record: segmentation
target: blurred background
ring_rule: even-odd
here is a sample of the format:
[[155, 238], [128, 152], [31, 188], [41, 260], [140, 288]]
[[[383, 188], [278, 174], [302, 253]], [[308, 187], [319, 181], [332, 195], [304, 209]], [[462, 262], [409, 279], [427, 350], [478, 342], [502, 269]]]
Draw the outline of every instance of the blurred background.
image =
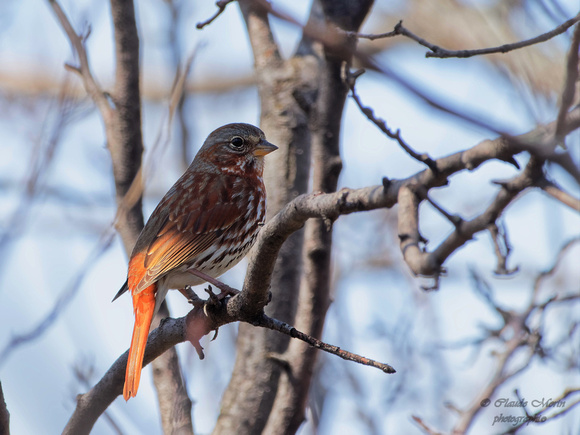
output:
[[[74, 409], [76, 395], [88, 390], [128, 347], [133, 321], [130, 297], [110, 302], [126, 278], [127, 257], [111, 226], [116, 210], [111, 163], [100, 117], [77, 77], [62, 66], [76, 63], [68, 41], [46, 1], [6, 0], [0, 4], [0, 376], [14, 434], [60, 433]], [[502, 342], [482, 339], [503, 320], [488, 300], [507, 310], [525, 311], [540, 274], [554, 266], [563, 245], [580, 234], [580, 215], [537, 190], [525, 194], [507, 209], [502, 220], [512, 248], [508, 266], [519, 270], [506, 278], [495, 276], [496, 259], [490, 233], [482, 233], [448, 259], [438, 292], [420, 289], [431, 281], [413, 277], [402, 260], [398, 242], [396, 209], [343, 216], [335, 223], [333, 301], [328, 312], [323, 340], [396, 367], [394, 376], [321, 353], [301, 434], [423, 433], [412, 415], [445, 432], [456, 419], [453, 408], [468, 408], [490, 382]], [[253, 72], [253, 57], [241, 15], [235, 2], [212, 24], [199, 31], [194, 26], [216, 12], [213, 2], [143, 0], [135, 3], [141, 43], [145, 180], [144, 212], [146, 217], [188, 165], [205, 138], [213, 129], [230, 122], [258, 123], [260, 107]], [[431, 95], [512, 134], [521, 134], [557, 117], [570, 31], [543, 44], [503, 55], [458, 59], [425, 59], [425, 48], [402, 37], [361, 42], [360, 47]], [[363, 33], [387, 33], [402, 18], [405, 26], [432, 43], [451, 49], [487, 47], [528, 38], [547, 32], [578, 13], [577, 0], [532, 0], [413, 0], [409, 1], [377, 1], [362, 29]], [[580, 386], [580, 308], [577, 300], [554, 306], [542, 313], [543, 337], [550, 350], [500, 387], [490, 406], [477, 415], [471, 434], [501, 433], [511, 426], [492, 424], [496, 415], [523, 415], [522, 410], [493, 407], [496, 398], [516, 400], [515, 387], [526, 401], [556, 399], [567, 388]], [[437, 158], [472, 146], [495, 135], [435, 110], [378, 73], [368, 72], [357, 81], [358, 96], [415, 148]], [[344, 167], [338, 186], [354, 188], [380, 184], [382, 177], [404, 178], [424, 169], [366, 119], [350, 98], [344, 114], [341, 145]], [[222, 393], [233, 369], [237, 324], [222, 327], [217, 341], [204, 340], [206, 359], [200, 362], [191, 344], [178, 345], [183, 373], [193, 402], [195, 433], [210, 433], [216, 421]], [[495, 161], [452, 177], [450, 185], [430, 193], [445, 209], [467, 219], [482, 213], [500, 188], [489, 181], [507, 179], [518, 172], [512, 165]], [[86, 45], [94, 76], [105, 89], [113, 81], [114, 63], [110, 10], [101, 1], [61, 1], [77, 32], [90, 32]], [[94, 433], [161, 433], [150, 369], [145, 368], [138, 398], [126, 403], [119, 397], [95, 426]], [[580, 294], [580, 242], [567, 248], [553, 274], [541, 281], [539, 296]], [[454, 229], [447, 219], [426, 204], [421, 207], [421, 232], [434, 248]], [[167, 124], [170, 91], [177, 71], [194, 54], [186, 96], [171, 125]], [[580, 406], [556, 420], [524, 427], [522, 433], [580, 433]], [[273, 29], [284, 54], [292, 54], [300, 37], [299, 28], [272, 18]], [[310, 1], [273, 1], [274, 5], [305, 23], [310, 9]], [[549, 167], [551, 177], [578, 198], [580, 187], [558, 167]], [[180, 294], [167, 296], [172, 316], [183, 316], [190, 310]], [[222, 278], [232, 287], [242, 287], [245, 269], [243, 262]], [[574, 132], [567, 144], [576, 162], [580, 161], [580, 133]], [[511, 364], [516, 368], [528, 355], [516, 354]], [[521, 153], [516, 158], [522, 167], [529, 157]]]

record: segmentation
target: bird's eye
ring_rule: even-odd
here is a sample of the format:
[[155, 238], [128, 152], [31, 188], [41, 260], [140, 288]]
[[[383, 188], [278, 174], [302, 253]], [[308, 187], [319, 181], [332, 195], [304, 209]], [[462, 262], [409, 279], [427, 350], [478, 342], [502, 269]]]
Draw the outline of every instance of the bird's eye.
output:
[[236, 149], [240, 149], [244, 144], [244, 139], [238, 136], [236, 136], [232, 138], [230, 143], [233, 148]]

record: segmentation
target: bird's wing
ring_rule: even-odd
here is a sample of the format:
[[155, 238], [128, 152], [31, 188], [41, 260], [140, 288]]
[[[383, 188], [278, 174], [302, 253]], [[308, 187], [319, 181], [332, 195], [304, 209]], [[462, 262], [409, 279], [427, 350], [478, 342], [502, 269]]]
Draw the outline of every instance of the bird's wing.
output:
[[225, 186], [217, 185], [208, 185], [197, 197], [190, 192], [184, 192], [180, 195], [179, 189], [160, 203], [157, 209], [172, 210], [163, 217], [161, 222], [152, 222], [152, 226], [157, 227], [156, 235], [152, 239], [143, 255], [136, 255], [131, 259], [143, 264], [143, 272], [140, 279], [133, 290], [135, 294], [148, 287], [166, 273], [179, 267], [197, 257], [201, 256], [222, 234], [243, 218], [247, 211], [248, 203], [240, 196], [232, 201], [227, 194]]

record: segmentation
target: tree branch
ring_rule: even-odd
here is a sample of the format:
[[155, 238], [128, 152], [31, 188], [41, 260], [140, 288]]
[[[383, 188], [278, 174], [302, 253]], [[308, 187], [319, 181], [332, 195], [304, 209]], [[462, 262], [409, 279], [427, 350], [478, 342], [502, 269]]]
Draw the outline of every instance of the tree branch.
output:
[[[117, 359], [97, 384], [88, 392], [77, 397], [77, 406], [69, 421], [63, 431], [63, 435], [72, 435], [89, 434], [99, 416], [103, 413], [116, 397], [122, 394], [128, 351]], [[145, 354], [144, 365], [149, 363], [155, 358], [185, 339], [185, 318], [175, 319], [169, 318], [150, 334]]]
[[[275, 215], [298, 195], [307, 191], [309, 179], [311, 134], [307, 119], [319, 88], [319, 62], [312, 43], [303, 41], [298, 53], [287, 60], [283, 60], [270, 28], [266, 1], [239, 0], [238, 4], [244, 17], [253, 52], [261, 107], [260, 126], [271, 142], [279, 145], [279, 150], [269, 158], [264, 175], [268, 198], [267, 219]], [[239, 329], [235, 368], [222, 400], [222, 410], [214, 431], [215, 435], [236, 433], [240, 435], [262, 432], [275, 399], [281, 367], [265, 355], [283, 353], [289, 342], [289, 337], [264, 329], [242, 324]], [[261, 256], [270, 254], [252, 249], [249, 260], [249, 269], [254, 269], [255, 275], [247, 274], [244, 288], [253, 290], [243, 292], [236, 300], [251, 313], [261, 309], [272, 298], [266, 309], [268, 315], [286, 322], [292, 322], [295, 315], [301, 272], [303, 233], [296, 233], [283, 245], [274, 246], [268, 260], [273, 267], [261, 274]], [[255, 276], [256, 280], [247, 281], [249, 276]], [[290, 230], [284, 239], [294, 232]], [[252, 384], [248, 386], [248, 379], [252, 379]]]
[[216, 7], [217, 5], [218, 9], [214, 15], [208, 19], [202, 22], [197, 23], [197, 26], [196, 24], [197, 29], [201, 29], [206, 26], [213, 22], [217, 17], [223, 13], [225, 9], [228, 4], [233, 2], [235, 0], [220, 0], [216, 2]]
[[363, 69], [351, 74], [348, 70], [346, 73], [347, 75], [346, 80], [351, 92], [352, 97], [355, 102], [363, 114], [383, 132], [390, 138], [395, 139], [403, 149], [406, 152], [414, 159], [427, 165], [431, 170], [435, 171], [437, 170], [434, 160], [426, 153], [420, 154], [413, 150], [402, 138], [399, 129], [394, 133], [388, 127], [385, 121], [382, 119], [375, 117], [374, 112], [370, 107], [364, 106], [360, 98], [355, 91], [355, 84], [356, 80], [364, 71]]
[[426, 53], [426, 57], [443, 58], [467, 58], [479, 55], [483, 55], [495, 53], [505, 53], [547, 41], [561, 34], [580, 21], [580, 13], [552, 30], [536, 37], [521, 41], [488, 48], [468, 50], [448, 50], [431, 43], [415, 34], [404, 27], [401, 20], [396, 26], [393, 31], [380, 34], [372, 34], [352, 33], [355, 37], [373, 40], [401, 35], [406, 37], [429, 49], [431, 51]]
[[277, 331], [281, 333], [300, 340], [313, 348], [319, 349], [338, 356], [344, 360], [351, 361], [364, 365], [377, 368], [385, 373], [390, 374], [396, 373], [396, 370], [390, 365], [376, 361], [372, 359], [364, 357], [342, 349], [337, 346], [331, 345], [326, 343], [300, 331], [284, 322], [274, 319], [264, 315], [260, 319], [253, 323], [254, 325]]
[[[395, 373], [394, 369], [390, 366], [343, 350], [302, 333], [289, 325], [259, 313], [249, 313], [245, 311], [239, 311], [240, 305], [235, 301], [239, 295], [221, 301], [218, 305], [211, 303], [205, 307], [197, 307], [190, 311], [188, 315], [177, 319], [167, 318], [149, 335], [143, 365], [145, 366], [157, 358], [170, 348], [181, 342], [188, 341], [198, 343], [200, 338], [223, 325], [236, 321], [243, 321], [260, 327], [267, 328], [304, 341], [312, 346], [355, 362], [377, 368], [386, 373]], [[117, 396], [121, 395], [123, 386], [128, 350], [116, 360], [103, 377], [89, 392], [78, 396], [76, 409], [64, 430], [63, 435], [88, 434], [99, 417]]]
[[491, 236], [497, 261], [496, 270], [493, 272], [497, 275], [510, 275], [517, 272], [520, 268], [516, 267], [510, 270], [507, 266], [507, 262], [509, 255], [511, 252], [511, 247], [508, 240], [507, 231], [504, 225], [500, 227], [495, 222], [488, 227]]
[[[312, 191], [331, 192], [336, 191], [339, 176], [342, 169], [342, 161], [339, 148], [343, 110], [348, 91], [342, 72], [352, 60], [352, 55], [356, 41], [351, 39], [338, 53], [334, 46], [325, 45], [319, 59], [319, 84], [316, 97], [312, 104], [306, 107], [312, 136]], [[306, 223], [302, 256], [303, 270], [298, 297], [298, 302], [294, 324], [314, 340], [321, 338], [327, 310], [330, 305], [331, 281], [332, 226], [333, 216], [323, 216], [319, 219], [313, 219]], [[296, 432], [304, 420], [307, 400], [318, 352], [293, 339], [282, 356], [288, 363], [288, 369], [283, 372], [278, 384], [278, 392], [264, 432], [273, 435], [282, 435]], [[319, 27], [321, 23], [327, 23], [332, 27], [351, 30], [358, 29], [370, 9], [372, 0], [320, 0], [313, 8], [307, 25]]]
[[541, 178], [536, 184], [536, 186], [542, 189], [546, 193], [562, 203], [567, 206], [576, 211], [580, 211], [580, 199], [573, 196], [569, 193], [565, 191], [559, 186], [555, 183], [545, 178]]
[[[549, 416], [545, 416], [546, 411], [553, 409], [553, 406], [546, 405], [536, 412], [531, 415], [524, 406], [524, 410], [528, 419], [523, 421], [510, 429], [506, 434], [514, 434], [518, 432], [531, 421], [544, 423], [564, 415], [570, 411], [576, 406], [580, 404], [580, 400], [578, 400]], [[580, 389], [576, 388], [577, 389], [566, 389], [560, 396], [553, 400], [553, 403], [564, 403], [571, 396], [576, 393], [580, 392]]]
[[74, 52], [78, 56], [79, 62], [79, 66], [72, 69], [82, 77], [85, 89], [97, 106], [103, 118], [105, 125], [109, 127], [112, 120], [113, 110], [110, 106], [105, 95], [97, 83], [92, 74], [88, 60], [88, 57], [84, 45], [84, 38], [82, 38], [76, 33], [64, 11], [56, 0], [47, 0], [54, 12], [61, 26], [65, 32], [72, 46]]

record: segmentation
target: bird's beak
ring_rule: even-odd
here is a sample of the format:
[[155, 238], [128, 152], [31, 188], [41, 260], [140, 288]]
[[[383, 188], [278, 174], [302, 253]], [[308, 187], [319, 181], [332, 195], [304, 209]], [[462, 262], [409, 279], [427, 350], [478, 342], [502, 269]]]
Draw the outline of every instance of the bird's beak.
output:
[[253, 154], [256, 156], [264, 156], [278, 149], [278, 147], [274, 145], [263, 139], [259, 143], [254, 150]]

